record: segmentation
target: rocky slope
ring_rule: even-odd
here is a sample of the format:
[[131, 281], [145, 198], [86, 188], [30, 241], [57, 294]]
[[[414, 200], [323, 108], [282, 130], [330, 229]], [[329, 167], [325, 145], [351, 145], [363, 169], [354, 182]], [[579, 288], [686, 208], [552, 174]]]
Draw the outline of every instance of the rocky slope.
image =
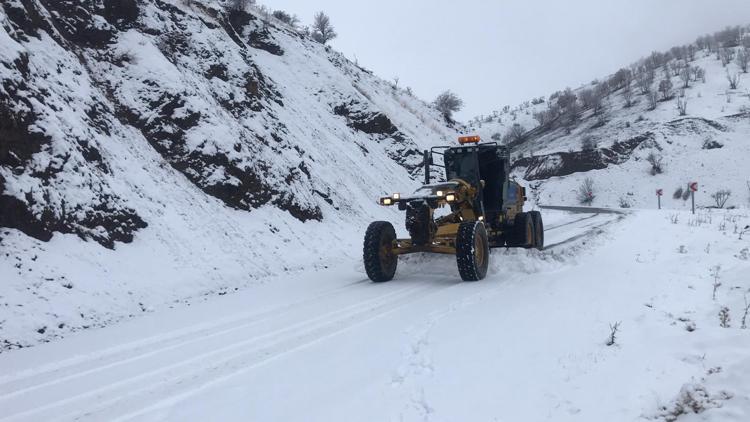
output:
[[0, 7], [0, 228], [0, 331], [6, 348], [28, 345], [83, 328], [103, 324], [187, 298], [234, 291], [265, 276], [327, 263], [359, 249], [359, 235], [370, 219], [391, 211], [378, 208], [373, 200], [387, 189], [412, 189], [419, 177], [420, 149], [446, 142], [457, 134], [429, 106], [283, 24], [254, 11], [233, 11], [212, 0], [101, 0], [83, 3], [71, 0], [7, 0]]

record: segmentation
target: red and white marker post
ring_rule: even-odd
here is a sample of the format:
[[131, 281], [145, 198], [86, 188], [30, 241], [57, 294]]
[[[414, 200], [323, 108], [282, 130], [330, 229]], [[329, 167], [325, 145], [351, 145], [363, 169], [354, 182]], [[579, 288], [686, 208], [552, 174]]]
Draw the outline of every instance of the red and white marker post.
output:
[[695, 194], [698, 190], [698, 182], [690, 182], [688, 186], [691, 192], [692, 204], [692, 214], [695, 214]]

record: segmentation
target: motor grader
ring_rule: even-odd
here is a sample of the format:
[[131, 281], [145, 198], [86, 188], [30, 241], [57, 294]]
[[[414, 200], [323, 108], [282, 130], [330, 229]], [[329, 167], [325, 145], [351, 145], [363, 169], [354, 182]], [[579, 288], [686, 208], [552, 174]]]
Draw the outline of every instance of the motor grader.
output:
[[[436, 147], [424, 152], [425, 184], [412, 195], [394, 194], [378, 199], [381, 206], [395, 206], [406, 212], [405, 227], [409, 234], [409, 239], [399, 239], [391, 222], [379, 221], [371, 223], [366, 231], [364, 243], [364, 264], [369, 278], [375, 282], [391, 281], [395, 274], [399, 256], [421, 252], [455, 255], [460, 276], [465, 281], [476, 281], [484, 279], [487, 273], [491, 248], [510, 247], [544, 249], [544, 228], [541, 214], [537, 211], [523, 212], [527, 190], [510, 177], [510, 150], [495, 143], [482, 143], [478, 136], [459, 137], [459, 146]], [[445, 182], [431, 183], [432, 166], [445, 168]], [[442, 165], [435, 163], [435, 155], [442, 156]]]

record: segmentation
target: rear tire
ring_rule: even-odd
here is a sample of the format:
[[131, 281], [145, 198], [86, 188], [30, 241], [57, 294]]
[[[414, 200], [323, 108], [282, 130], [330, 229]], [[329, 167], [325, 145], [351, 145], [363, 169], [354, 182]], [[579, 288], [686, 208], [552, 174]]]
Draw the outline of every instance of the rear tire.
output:
[[535, 232], [534, 231], [534, 222], [531, 213], [518, 213], [514, 219], [513, 232], [513, 242], [508, 246], [515, 247], [520, 247], [528, 249], [534, 247]]
[[463, 281], [478, 281], [484, 279], [487, 273], [489, 260], [489, 244], [486, 229], [482, 222], [465, 222], [460, 224], [456, 241], [456, 252], [458, 270]]
[[392, 280], [396, 271], [399, 256], [392, 253], [393, 243], [396, 239], [395, 229], [392, 224], [388, 222], [378, 221], [370, 224], [365, 235], [363, 254], [364, 265], [368, 276], [373, 282], [386, 282]]
[[539, 211], [531, 211], [529, 214], [531, 215], [534, 227], [534, 247], [540, 251], [544, 249], [544, 226], [542, 216]]

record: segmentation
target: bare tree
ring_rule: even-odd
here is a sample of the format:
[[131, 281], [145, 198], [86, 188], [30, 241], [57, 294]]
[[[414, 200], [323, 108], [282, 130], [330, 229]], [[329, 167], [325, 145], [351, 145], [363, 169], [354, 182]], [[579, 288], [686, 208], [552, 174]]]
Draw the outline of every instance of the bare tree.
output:
[[701, 81], [705, 83], [705, 72], [701, 67], [697, 66], [689, 67], [690, 71], [690, 75], [693, 81]]
[[727, 79], [730, 85], [730, 89], [735, 91], [738, 87], [740, 82], [740, 74], [737, 74], [739, 73], [733, 75], [728, 72], [730, 71], [727, 71]]
[[725, 67], [733, 61], [735, 57], [735, 52], [734, 48], [724, 48], [719, 51], [719, 57], [721, 61], [723, 66]]
[[648, 110], [652, 111], [656, 109], [658, 102], [659, 97], [657, 92], [656, 91], [652, 91], [652, 92], [647, 93], [648, 105]]
[[433, 103], [435, 108], [442, 113], [445, 118], [449, 121], [453, 121], [452, 117], [454, 112], [460, 111], [463, 106], [463, 101], [454, 93], [449, 90], [440, 94]]
[[678, 97], [677, 100], [677, 108], [680, 116], [686, 116], [687, 114], [687, 106], [688, 102], [687, 99]]
[[322, 44], [326, 44], [327, 42], [336, 38], [337, 34], [334, 29], [334, 28], [330, 22], [330, 18], [322, 11], [315, 14], [311, 35], [314, 40]]
[[683, 84], [683, 88], [689, 88], [691, 79], [691, 71], [690, 67], [686, 65], [686, 66], [681, 69], [680, 72], [680, 79], [682, 80]]
[[295, 15], [293, 15], [282, 10], [275, 10], [272, 14], [273, 17], [282, 22], [283, 22], [292, 27], [296, 27], [299, 23], [299, 18]]
[[586, 177], [581, 184], [578, 189], [577, 198], [580, 204], [585, 205], [591, 205], [595, 199], [596, 196], [595, 191], [595, 187], [593, 179], [589, 177]]
[[662, 99], [664, 100], [668, 100], [672, 95], [672, 91], [673, 85], [670, 78], [665, 78], [660, 82], [658, 91], [662, 94]]
[[229, 3], [229, 9], [233, 11], [246, 11], [249, 5], [254, 3], [254, 1], [252, 0], [231, 0]]
[[648, 69], [644, 67], [636, 74], [636, 84], [640, 90], [643, 95], [650, 93], [655, 78], [653, 70]]
[[582, 105], [583, 109], [591, 109], [593, 106], [594, 98], [595, 94], [593, 89], [586, 88], [580, 91], [578, 97]]
[[748, 66], [750, 62], [750, 51], [746, 48], [741, 48], [737, 54], [736, 61], [743, 73], [748, 73]]
[[517, 123], [514, 123], [503, 138], [503, 142], [506, 144], [516, 143], [522, 141], [526, 132], [525, 128], [521, 125]]
[[717, 208], [724, 208], [727, 202], [731, 195], [731, 190], [722, 189], [712, 194], [711, 197], [715, 201]]
[[623, 89], [622, 95], [625, 101], [625, 108], [629, 108], [633, 106], [633, 92], [632, 87], [628, 86]]

